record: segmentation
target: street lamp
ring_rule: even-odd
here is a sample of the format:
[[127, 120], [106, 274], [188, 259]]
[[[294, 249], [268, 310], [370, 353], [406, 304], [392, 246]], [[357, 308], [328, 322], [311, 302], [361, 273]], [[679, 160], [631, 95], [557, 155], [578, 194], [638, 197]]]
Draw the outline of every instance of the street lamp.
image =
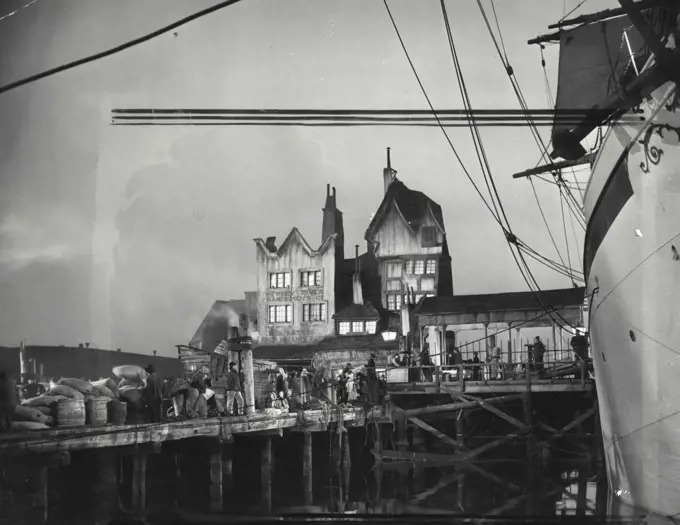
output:
[[396, 340], [397, 336], [398, 335], [396, 331], [384, 331], [380, 333], [384, 341], [392, 341]]

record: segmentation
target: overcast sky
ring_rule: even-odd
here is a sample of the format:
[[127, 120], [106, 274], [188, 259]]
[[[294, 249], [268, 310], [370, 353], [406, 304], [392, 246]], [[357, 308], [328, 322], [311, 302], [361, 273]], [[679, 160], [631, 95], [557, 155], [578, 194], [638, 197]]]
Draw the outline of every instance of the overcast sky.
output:
[[[345, 224], [347, 254], [359, 243], [364, 251], [363, 233], [382, 196], [385, 147], [392, 146], [393, 166], [407, 185], [425, 192], [443, 207], [454, 270], [455, 294], [527, 290], [503, 236], [461, 170], [438, 128], [110, 127], [110, 109], [121, 107], [375, 109], [424, 109], [428, 107], [408, 65], [381, 0], [246, 0], [123, 53], [0, 95], [0, 344], [74, 344], [88, 340], [95, 346], [174, 355], [173, 345], [187, 342], [215, 299], [240, 298], [255, 286], [255, 238], [276, 235], [279, 243], [296, 225], [313, 246], [319, 246], [326, 182], [335, 185]], [[38, 0], [0, 22], [0, 85], [129, 40], [216, 2], [200, 0]], [[532, 247], [551, 258], [557, 257], [542, 221], [529, 182], [511, 179], [511, 173], [534, 166], [541, 155], [527, 128], [481, 128], [487, 152], [513, 230]], [[422, 81], [436, 108], [462, 108], [438, 0], [389, 0], [392, 11]], [[496, 0], [495, 4], [507, 52], [530, 108], [549, 107], [538, 47], [525, 44], [579, 3], [575, 0]], [[519, 108], [474, 0], [449, 0], [449, 17], [474, 108]], [[564, 258], [566, 254], [557, 188], [536, 180], [538, 194]], [[483, 185], [468, 130], [450, 130], [450, 134], [472, 176]], [[533, 269], [543, 288], [570, 287], [570, 281], [539, 266]], [[571, 261], [580, 270], [582, 230], [575, 224], [579, 247], [567, 222]], [[557, 46], [544, 50], [552, 91], [556, 88]], [[28, 4], [30, 0], [2, 0], [0, 17]], [[579, 12], [611, 7], [611, 0], [589, 0]]]

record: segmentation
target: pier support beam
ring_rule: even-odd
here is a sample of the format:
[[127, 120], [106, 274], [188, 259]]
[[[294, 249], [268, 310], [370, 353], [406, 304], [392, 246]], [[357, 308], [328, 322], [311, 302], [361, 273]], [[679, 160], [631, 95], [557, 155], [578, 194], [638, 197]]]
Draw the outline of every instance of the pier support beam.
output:
[[303, 451], [303, 479], [304, 503], [307, 507], [313, 505], [313, 434], [310, 432], [304, 432]]
[[146, 506], [146, 480], [147, 454], [143, 451], [140, 450], [132, 456], [132, 503], [133, 509], [140, 511], [144, 511]]
[[464, 411], [460, 410], [456, 419], [456, 437], [458, 444], [461, 449], [465, 448], [465, 420]]
[[273, 463], [272, 444], [272, 439], [266, 436], [263, 440], [261, 454], [261, 496], [263, 508], [267, 514], [270, 514], [272, 510], [272, 498], [271, 475]]

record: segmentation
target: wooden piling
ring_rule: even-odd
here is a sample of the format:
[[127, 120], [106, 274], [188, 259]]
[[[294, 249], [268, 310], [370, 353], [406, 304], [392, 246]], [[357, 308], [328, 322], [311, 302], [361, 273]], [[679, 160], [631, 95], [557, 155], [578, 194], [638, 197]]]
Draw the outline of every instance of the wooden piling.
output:
[[272, 498], [271, 473], [273, 461], [272, 448], [272, 442], [270, 437], [264, 437], [261, 452], [261, 486], [262, 506], [266, 513], [271, 513], [272, 507]]
[[245, 392], [245, 415], [255, 413], [254, 373], [253, 364], [253, 357], [252, 350], [244, 349], [241, 353], [242, 364], [244, 377], [244, 383], [243, 387]]
[[223, 508], [223, 467], [222, 452], [215, 452], [210, 455], [210, 508], [211, 512], [222, 512]]
[[174, 508], [178, 510], [181, 496], [181, 456], [179, 452], [175, 452], [173, 456], [174, 469], [175, 477], [175, 483], [174, 504]]
[[587, 508], [587, 489], [588, 473], [588, 469], [583, 467], [579, 469], [578, 484], [578, 489], [576, 501], [577, 505], [576, 516], [579, 517], [585, 516]]
[[133, 456], [132, 483], [132, 505], [135, 510], [144, 512], [146, 504], [146, 480], [147, 454], [143, 450], [138, 450]]
[[304, 503], [307, 507], [313, 505], [313, 453], [312, 455], [313, 447], [313, 434], [310, 432], [304, 432], [303, 451], [303, 479]]

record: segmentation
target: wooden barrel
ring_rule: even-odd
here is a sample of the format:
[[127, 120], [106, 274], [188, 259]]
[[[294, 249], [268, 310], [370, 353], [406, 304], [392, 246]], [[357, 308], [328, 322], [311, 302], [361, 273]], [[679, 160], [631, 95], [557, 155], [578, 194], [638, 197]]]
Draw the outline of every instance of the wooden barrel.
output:
[[108, 403], [107, 407], [108, 415], [108, 422], [114, 425], [124, 425], [126, 421], [127, 413], [127, 403], [113, 400]]
[[85, 403], [86, 424], [93, 425], [106, 425], [108, 420], [108, 414], [107, 405], [110, 399], [94, 399]]
[[56, 427], [72, 427], [85, 425], [86, 419], [85, 402], [81, 399], [64, 399], [66, 400], [61, 400], [55, 404], [54, 413]]

